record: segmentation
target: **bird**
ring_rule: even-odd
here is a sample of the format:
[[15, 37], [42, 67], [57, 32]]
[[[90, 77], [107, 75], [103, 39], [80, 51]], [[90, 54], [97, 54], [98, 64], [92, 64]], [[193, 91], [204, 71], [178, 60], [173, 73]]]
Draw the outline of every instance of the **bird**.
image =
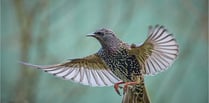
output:
[[21, 64], [43, 70], [44, 71], [57, 77], [59, 77], [89, 86], [96, 87], [113, 86], [117, 94], [121, 95], [119, 91], [120, 88], [123, 89], [123, 96], [122, 103], [152, 103], [149, 97], [145, 86], [144, 79], [145, 76], [152, 76], [164, 71], [168, 69], [173, 63], [176, 59], [179, 53], [179, 47], [177, 42], [173, 35], [174, 34], [169, 33], [167, 29], [163, 26], [158, 24], [154, 26], [149, 26], [148, 31], [147, 39], [141, 44], [129, 44], [121, 40], [117, 37], [115, 32], [110, 29], [105, 28], [101, 28], [92, 33], [87, 35], [87, 37], [92, 37], [98, 40], [102, 47], [95, 53], [85, 57], [81, 58], [69, 59], [62, 63], [55, 64], [49, 65], [37, 65], [21, 61]]

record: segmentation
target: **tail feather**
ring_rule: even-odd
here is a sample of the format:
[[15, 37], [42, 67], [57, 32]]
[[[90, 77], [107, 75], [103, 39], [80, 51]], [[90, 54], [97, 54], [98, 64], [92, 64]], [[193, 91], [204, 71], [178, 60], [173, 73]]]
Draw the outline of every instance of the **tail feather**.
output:
[[127, 92], [124, 94], [123, 98], [122, 103], [151, 103], [147, 93], [146, 89], [144, 85], [136, 85], [132, 87], [128, 87]]

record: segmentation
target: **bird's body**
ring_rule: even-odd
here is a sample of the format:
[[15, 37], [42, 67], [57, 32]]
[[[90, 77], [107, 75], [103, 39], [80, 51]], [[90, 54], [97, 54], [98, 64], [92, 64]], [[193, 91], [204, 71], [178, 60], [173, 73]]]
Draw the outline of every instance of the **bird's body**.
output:
[[[133, 87], [130, 91], [136, 91], [132, 94], [131, 99], [132, 97], [131, 101], [135, 99], [135, 101], [141, 101], [146, 100], [146, 103], [150, 103], [148, 96], [146, 93], [143, 74], [141, 73], [142, 67], [140, 67], [140, 64], [135, 55], [129, 53], [129, 52], [131, 49], [131, 45], [128, 45], [128, 44], [121, 41], [119, 41], [116, 45], [112, 45], [107, 47], [108, 48], [101, 48], [97, 54], [105, 63], [116, 76], [124, 82], [138, 82], [138, 84]], [[123, 103], [129, 103], [127, 99], [124, 98]], [[126, 96], [123, 97], [128, 97], [130, 100], [130, 97]], [[143, 93], [144, 91], [145, 93]], [[137, 103], [139, 102], [135, 102]]]
[[135, 56], [128, 53], [128, 46], [122, 43], [120, 44], [123, 45], [118, 48], [105, 49], [101, 49], [98, 53], [99, 57], [103, 58], [102, 59], [114, 74], [119, 78], [125, 82], [134, 81], [135, 81], [134, 77], [141, 74], [140, 71], [140, 66]]
[[69, 79], [80, 83], [85, 85], [96, 86], [110, 86], [114, 84], [117, 93], [120, 93], [117, 89], [119, 84], [124, 84], [124, 91], [123, 103], [150, 103], [150, 101], [145, 88], [144, 81], [144, 75], [154, 75], [158, 73], [167, 69], [173, 62], [176, 58], [178, 54], [178, 46], [175, 40], [172, 35], [168, 33], [166, 29], [162, 26], [156, 25], [153, 29], [152, 26], [149, 30], [148, 37], [143, 44], [138, 46], [134, 44], [130, 45], [121, 41], [115, 35], [111, 30], [103, 28], [98, 30], [89, 36], [96, 38], [100, 43], [102, 47], [98, 52], [92, 55], [83, 58], [73, 59], [64, 63], [52, 65], [44, 66], [35, 65], [22, 62], [24, 63], [22, 64], [42, 69], [47, 72], [56, 76], [61, 77], [68, 80]]

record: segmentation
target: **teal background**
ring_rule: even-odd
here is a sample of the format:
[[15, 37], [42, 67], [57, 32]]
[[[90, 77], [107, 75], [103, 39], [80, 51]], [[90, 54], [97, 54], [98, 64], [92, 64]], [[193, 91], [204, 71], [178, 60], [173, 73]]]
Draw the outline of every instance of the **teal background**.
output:
[[142, 43], [146, 38], [149, 25], [162, 24], [175, 36], [180, 47], [180, 53], [175, 63], [166, 71], [154, 76], [146, 76], [146, 84], [152, 103], [207, 103], [208, 97], [208, 34], [208, 21], [207, 0], [88, 0], [1, 0], [1, 103], [121, 103], [122, 97], [117, 95], [114, 91], [113, 87], [94, 87], [85, 86], [58, 78], [38, 70], [22, 66], [17, 62], [21, 60], [36, 64], [53, 64], [58, 63], [70, 58], [76, 58], [86, 56], [96, 52], [100, 47], [99, 43], [94, 38], [86, 38], [85, 34], [90, 33], [101, 27], [111, 28], [115, 32], [119, 38], [128, 43]]

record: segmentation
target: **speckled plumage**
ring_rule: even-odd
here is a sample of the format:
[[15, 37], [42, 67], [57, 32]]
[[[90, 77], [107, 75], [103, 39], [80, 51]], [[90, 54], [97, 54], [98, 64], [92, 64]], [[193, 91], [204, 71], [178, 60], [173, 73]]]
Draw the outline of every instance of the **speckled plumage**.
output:
[[[136, 100], [136, 103], [138, 103], [138, 101], [140, 101], [142, 102], [144, 97], [147, 98], [147, 102], [145, 103], [149, 103], [149, 99], [148, 99], [147, 95], [143, 95], [147, 93], [143, 93], [146, 92], [144, 84], [144, 80], [142, 72], [141, 73], [142, 68], [139, 63], [135, 55], [133, 55], [129, 54], [129, 50], [131, 47], [131, 46], [119, 40], [118, 40], [117, 44], [112, 45], [112, 43], [113, 42], [106, 42], [107, 44], [105, 45], [101, 44], [102, 45], [103, 45], [101, 49], [99, 50], [98, 54], [101, 59], [102, 57], [102, 61], [103, 59], [105, 63], [115, 75], [125, 82], [136, 81], [138, 80], [139, 82], [140, 83], [136, 85], [129, 91], [133, 91], [132, 98]], [[119, 38], [117, 38], [114, 36], [111, 38], [108, 39], [112, 39], [110, 40], [115, 41]], [[129, 101], [123, 100], [124, 103], [128, 102]], [[104, 29], [99, 30], [104, 32]], [[111, 46], [106, 47], [106, 45], [111, 45]], [[114, 33], [113, 32], [109, 32], [111, 33], [114, 35]], [[132, 101], [131, 99], [130, 101]]]
[[126, 82], [130, 81], [134, 81], [134, 77], [138, 75], [141, 75], [140, 70], [140, 66], [135, 56], [133, 55], [129, 55], [127, 49], [129, 48], [124, 44], [121, 45], [121, 46], [117, 48], [105, 49], [102, 48], [98, 53], [99, 56], [104, 60], [106, 64], [111, 70], [114, 74], [122, 80]]
[[[22, 64], [41, 69], [48, 73], [52, 74], [59, 77], [86, 85], [95, 86], [110, 86], [114, 85], [115, 88], [119, 84], [126, 83], [128, 84], [123, 86], [125, 87], [129, 84], [127, 91], [125, 91], [123, 98], [122, 103], [150, 103], [149, 97], [148, 97], [144, 83], [144, 75], [154, 75], [167, 69], [174, 61], [178, 55], [179, 49], [178, 45], [174, 37], [162, 26], [157, 25], [154, 27], [150, 27], [148, 32], [148, 36], [144, 43], [140, 45], [133, 44], [129, 45], [117, 38], [114, 32], [109, 29], [102, 28], [98, 30], [92, 34], [88, 35], [88, 36], [96, 38], [101, 44], [101, 49], [97, 53], [87, 56], [83, 58], [72, 59], [60, 64], [41, 66], [43, 65], [37, 65], [21, 62]], [[119, 92], [116, 90], [117, 94]]]

